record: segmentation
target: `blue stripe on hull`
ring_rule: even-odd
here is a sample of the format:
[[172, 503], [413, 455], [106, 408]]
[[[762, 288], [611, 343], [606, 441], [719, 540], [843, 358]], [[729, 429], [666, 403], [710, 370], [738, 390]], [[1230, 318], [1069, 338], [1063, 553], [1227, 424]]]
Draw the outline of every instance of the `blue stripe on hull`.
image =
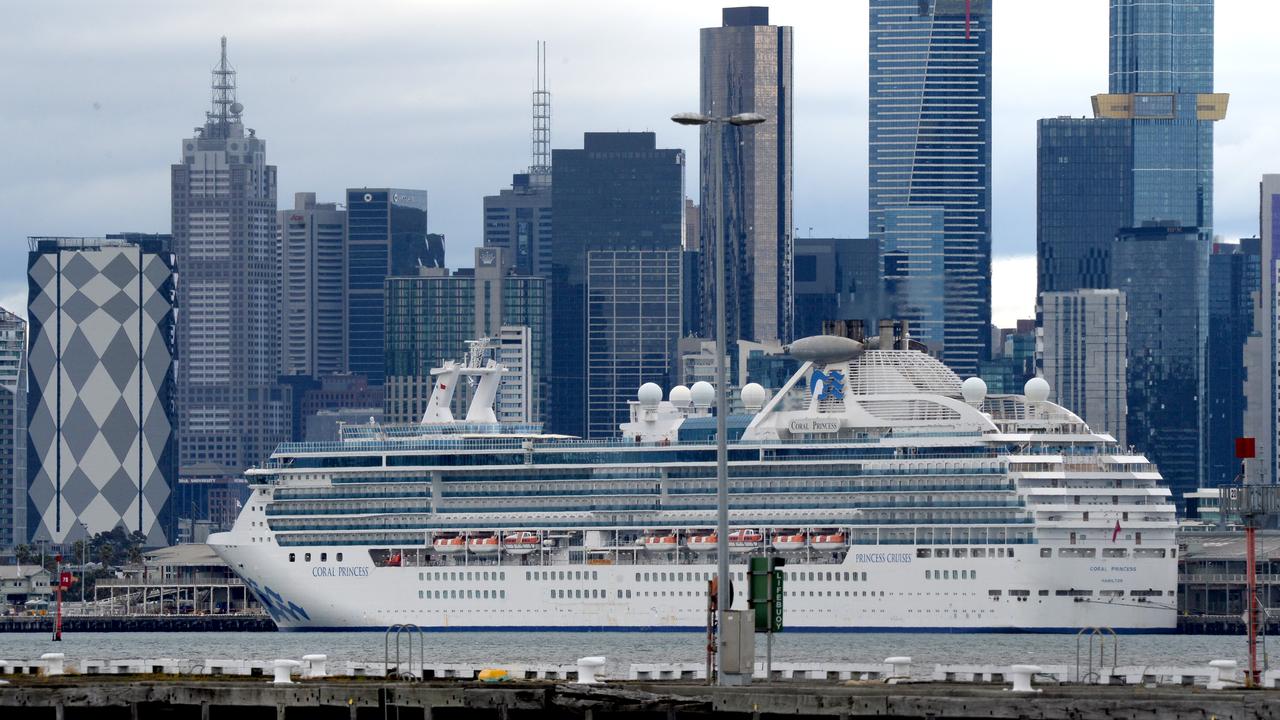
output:
[[[962, 634], [1072, 634], [1080, 632], [1083, 628], [1069, 627], [871, 627], [826, 627], [822, 626], [792, 627], [785, 629], [789, 633], [863, 633]], [[666, 633], [679, 632], [706, 632], [706, 626], [476, 626], [420, 627], [425, 632], [640, 632]], [[384, 632], [390, 628], [386, 626], [296, 626], [278, 628], [282, 632]], [[1174, 628], [1114, 628], [1116, 633], [1129, 635], [1150, 634], [1175, 634], [1179, 631]]]

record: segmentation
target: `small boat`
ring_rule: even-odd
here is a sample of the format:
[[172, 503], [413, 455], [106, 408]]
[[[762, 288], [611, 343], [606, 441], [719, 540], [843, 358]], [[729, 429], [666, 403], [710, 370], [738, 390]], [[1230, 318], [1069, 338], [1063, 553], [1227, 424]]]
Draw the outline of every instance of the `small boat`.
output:
[[387, 566], [392, 567], [398, 567], [402, 566], [402, 558], [401, 554], [397, 553], [390, 556], [387, 561]]
[[678, 547], [678, 541], [676, 535], [671, 534], [665, 535], [649, 535], [644, 538], [644, 546], [647, 551], [664, 552], [675, 551]]
[[499, 552], [501, 548], [498, 537], [490, 535], [490, 536], [473, 537], [468, 542], [468, 547], [472, 552], [480, 554], [491, 554]]
[[715, 552], [717, 545], [717, 535], [713, 533], [698, 535], [691, 535], [686, 540], [686, 546], [695, 553], [710, 552]]
[[841, 550], [847, 547], [848, 543], [845, 535], [842, 531], [828, 534], [814, 535], [811, 544], [813, 549], [821, 551], [830, 551]]
[[749, 551], [757, 548], [763, 543], [763, 536], [758, 530], [750, 529], [740, 529], [730, 533], [728, 537], [729, 546], [731, 551], [736, 552]]
[[455, 553], [464, 550], [466, 546], [465, 539], [461, 536], [451, 536], [447, 537], [439, 537], [434, 540], [433, 545], [434, 550], [439, 553], [446, 554]]
[[773, 535], [772, 544], [773, 548], [778, 551], [783, 552], [802, 550], [806, 544], [806, 536], [801, 532], [780, 532]]
[[507, 534], [503, 539], [503, 550], [514, 555], [526, 555], [531, 553], [538, 549], [541, 545], [541, 541], [535, 532], [528, 531], [518, 531]]

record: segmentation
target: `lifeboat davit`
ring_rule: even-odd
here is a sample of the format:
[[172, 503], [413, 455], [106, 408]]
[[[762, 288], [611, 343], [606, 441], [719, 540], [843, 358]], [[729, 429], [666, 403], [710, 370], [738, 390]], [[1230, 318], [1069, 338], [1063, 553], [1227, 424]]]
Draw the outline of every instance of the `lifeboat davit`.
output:
[[490, 554], [497, 553], [501, 549], [498, 538], [495, 536], [472, 537], [468, 542], [468, 548], [473, 552], [479, 554]]
[[535, 551], [541, 546], [541, 542], [536, 533], [529, 531], [518, 531], [507, 534], [503, 539], [503, 549], [507, 552], [514, 555], [526, 555]]
[[434, 550], [439, 553], [446, 554], [455, 553], [464, 550], [466, 546], [465, 539], [461, 536], [452, 536], [448, 537], [439, 537], [434, 540], [433, 545]]
[[676, 535], [672, 534], [664, 535], [650, 535], [645, 537], [643, 545], [647, 551], [664, 552], [675, 551], [678, 547], [678, 541]]
[[815, 535], [812, 540], [811, 545], [815, 550], [824, 551], [830, 551], [841, 550], [847, 547], [848, 543], [845, 535], [842, 531], [828, 534]]
[[772, 545], [775, 550], [782, 552], [802, 550], [806, 544], [806, 536], [802, 533], [795, 533], [784, 532], [774, 534], [772, 541]]
[[686, 541], [686, 546], [695, 553], [710, 552], [715, 552], [718, 540], [716, 534], [693, 535], [689, 536]]
[[742, 552], [752, 550], [757, 548], [763, 543], [763, 536], [758, 530], [750, 529], [742, 529], [731, 532], [728, 537], [728, 542], [731, 552]]

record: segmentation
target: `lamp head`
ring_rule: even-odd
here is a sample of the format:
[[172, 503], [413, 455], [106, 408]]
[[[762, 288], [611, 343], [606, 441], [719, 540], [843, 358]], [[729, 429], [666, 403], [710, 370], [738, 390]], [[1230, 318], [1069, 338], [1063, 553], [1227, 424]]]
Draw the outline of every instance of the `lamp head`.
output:
[[733, 125], [738, 126], [756, 125], [764, 122], [768, 119], [757, 113], [748, 112], [736, 114], [728, 118], [728, 122]]
[[713, 119], [703, 114], [691, 112], [684, 112], [675, 114], [671, 117], [672, 121], [678, 124], [685, 125], [705, 125], [710, 123]]

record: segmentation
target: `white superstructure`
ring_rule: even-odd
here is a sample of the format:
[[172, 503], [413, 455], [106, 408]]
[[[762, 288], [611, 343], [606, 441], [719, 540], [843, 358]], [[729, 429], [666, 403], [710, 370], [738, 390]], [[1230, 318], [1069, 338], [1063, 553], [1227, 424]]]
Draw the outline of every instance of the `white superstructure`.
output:
[[[802, 368], [768, 403], [758, 386], [743, 388], [743, 403], [755, 415], [730, 417], [731, 548], [737, 607], [745, 606], [747, 559], [772, 551], [786, 558], [785, 622], [788, 630], [1064, 630], [1092, 626], [1141, 631], [1173, 630], [1176, 617], [1176, 520], [1168, 492], [1153, 465], [1050, 401], [1044, 380], [1029, 381], [1025, 395], [988, 396], [980, 379], [961, 380], [931, 357], [913, 350], [881, 350], [839, 337], [798, 340], [790, 349]], [[248, 471], [255, 490], [233, 529], [208, 540], [255, 591], [283, 629], [379, 627], [412, 622], [425, 628], [670, 629], [705, 627], [707, 582], [715, 571], [715, 424], [698, 389], [673, 388], [668, 401], [653, 385], [643, 389], [619, 440], [587, 441], [543, 434], [538, 426], [476, 422], [483, 410], [473, 406], [466, 421], [432, 421], [410, 426], [345, 427], [343, 442], [284, 444], [267, 467]], [[469, 371], [452, 366], [438, 375], [435, 391], [444, 394]]]

